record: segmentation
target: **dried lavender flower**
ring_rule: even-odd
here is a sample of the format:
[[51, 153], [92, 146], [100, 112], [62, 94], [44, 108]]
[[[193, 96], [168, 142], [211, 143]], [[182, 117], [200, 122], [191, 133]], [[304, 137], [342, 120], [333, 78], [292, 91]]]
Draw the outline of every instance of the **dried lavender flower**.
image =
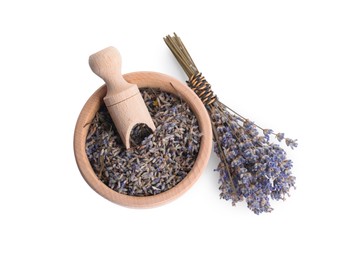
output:
[[242, 116], [219, 101], [212, 91], [211, 86], [202, 75], [199, 71], [181, 40], [175, 33], [174, 36], [167, 36], [164, 40], [182, 67], [189, 78], [188, 86], [200, 97], [211, 117], [214, 140], [214, 150], [220, 160], [216, 171], [219, 171], [220, 197], [226, 200], [231, 200], [233, 205], [241, 201], [245, 200], [249, 209], [258, 214], [265, 212], [270, 212], [273, 210], [270, 204], [270, 199], [279, 200], [284, 200], [289, 193], [290, 189], [295, 187], [295, 177], [291, 174], [292, 162], [286, 158], [286, 153], [278, 144], [272, 143], [270, 138], [273, 134], [275, 139], [279, 141], [285, 140], [285, 144], [291, 148], [297, 147], [297, 140], [293, 140], [285, 137], [284, 133], [275, 134], [271, 129], [264, 129]]
[[297, 139], [293, 140], [288, 138], [285, 138], [285, 142], [287, 146], [288, 146], [292, 149], [293, 149], [298, 146], [297, 141]]
[[272, 134], [273, 134], [273, 130], [269, 129], [263, 129], [263, 134], [266, 140], [269, 141], [271, 133]]
[[[285, 195], [289, 195], [290, 188], [295, 187], [295, 177], [291, 174], [292, 162], [286, 159], [286, 152], [277, 144], [271, 143], [268, 136], [274, 132], [269, 129], [259, 131], [257, 126], [252, 122], [228, 111], [226, 107], [222, 107], [217, 101], [209, 107], [213, 126], [218, 129], [214, 145], [214, 150], [219, 157], [221, 161], [218, 166], [217, 170], [220, 174], [219, 182], [220, 184], [220, 197], [227, 200], [232, 200], [233, 205], [241, 201], [245, 200], [248, 206], [254, 213], [259, 214], [263, 212], [271, 212], [270, 198], [277, 200], [281, 199], [285, 200]], [[287, 146], [294, 146], [298, 145], [290, 139], [286, 138]], [[278, 134], [279, 136], [284, 138], [284, 134]], [[221, 146], [222, 150], [218, 147]]]
[[285, 133], [278, 133], [275, 135], [278, 141], [281, 142], [283, 140], [285, 135], [283, 134]]
[[197, 119], [186, 103], [173, 95], [153, 88], [141, 89], [141, 93], [157, 128], [154, 133], [144, 124], [137, 125], [132, 129], [131, 137], [133, 145], [131, 149], [126, 150], [114, 126], [105, 106], [102, 106], [91, 123], [86, 142], [86, 152], [89, 160], [98, 178], [110, 188], [120, 193], [135, 196], [146, 196], [158, 194], [172, 188], [185, 178], [195, 162], [199, 150], [201, 134], [199, 128]]

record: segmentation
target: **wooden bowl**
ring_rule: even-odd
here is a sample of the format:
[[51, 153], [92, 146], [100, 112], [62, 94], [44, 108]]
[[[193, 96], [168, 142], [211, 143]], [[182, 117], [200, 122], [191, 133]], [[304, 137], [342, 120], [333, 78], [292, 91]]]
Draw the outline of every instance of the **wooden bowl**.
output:
[[86, 182], [98, 193], [105, 198], [117, 204], [128, 207], [139, 208], [147, 208], [157, 206], [174, 200], [188, 190], [199, 178], [206, 166], [211, 153], [212, 143], [212, 133], [210, 119], [208, 114], [202, 102], [192, 90], [187, 86], [174, 78], [164, 74], [152, 72], [136, 72], [125, 74], [124, 77], [128, 82], [137, 84], [139, 88], [149, 87], [162, 89], [160, 90], [171, 93], [183, 99], [188, 104], [198, 120], [200, 130], [202, 134], [199, 153], [192, 169], [182, 181], [172, 188], [159, 194], [141, 197], [122, 194], [111, 189], [101, 181], [97, 177], [87, 157], [85, 148], [86, 144], [86, 139], [89, 129], [89, 123], [92, 121], [103, 102], [103, 98], [106, 94], [106, 86], [104, 85], [97, 90], [88, 100], [84, 106], [77, 120], [74, 136], [74, 151], [77, 164], [80, 171]]

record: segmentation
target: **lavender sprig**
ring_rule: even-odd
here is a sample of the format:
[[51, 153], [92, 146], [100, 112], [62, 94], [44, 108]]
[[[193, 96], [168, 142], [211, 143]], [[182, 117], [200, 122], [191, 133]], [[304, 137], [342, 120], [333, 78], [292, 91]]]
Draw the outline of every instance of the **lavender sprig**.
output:
[[[270, 212], [273, 210], [270, 204], [270, 198], [276, 200], [284, 200], [289, 193], [290, 189], [295, 186], [295, 177], [291, 174], [292, 162], [286, 158], [286, 152], [277, 144], [270, 142], [270, 135], [274, 132], [269, 129], [263, 129], [261, 133], [253, 122], [230, 112], [216, 102], [210, 108], [210, 113], [213, 126], [217, 129], [217, 136], [215, 137], [214, 150], [221, 161], [216, 170], [220, 175], [219, 181], [220, 185], [220, 197], [226, 200], [231, 200], [233, 205], [241, 201], [245, 200], [248, 206], [254, 213], [259, 214], [263, 212]], [[286, 145], [292, 148], [297, 146], [296, 140], [285, 138]], [[276, 134], [276, 139], [280, 141], [284, 139], [284, 134]], [[232, 176], [232, 184], [229, 178], [227, 168]], [[230, 189], [231, 185], [235, 186], [235, 190]], [[222, 157], [225, 157], [226, 163], [223, 163]], [[219, 149], [219, 143], [223, 150]]]
[[216, 170], [219, 171], [220, 197], [226, 200], [231, 200], [233, 205], [241, 201], [245, 200], [248, 206], [254, 213], [259, 214], [265, 212], [270, 212], [273, 210], [270, 204], [270, 199], [279, 200], [284, 200], [289, 193], [290, 189], [295, 187], [295, 178], [292, 174], [291, 170], [292, 166], [292, 161], [286, 158], [286, 153], [278, 144], [271, 142], [271, 137], [279, 142], [285, 141], [285, 144], [292, 149], [297, 147], [297, 140], [293, 140], [285, 137], [284, 133], [279, 133], [275, 134], [271, 129], [264, 129], [239, 114], [219, 101], [212, 91], [210, 85], [200, 73], [187, 50], [179, 37], [175, 33], [173, 37], [167, 36], [164, 40], [182, 67], [189, 78], [188, 85], [201, 99], [210, 115], [211, 119], [214, 139], [214, 151], [218, 155], [220, 162]]

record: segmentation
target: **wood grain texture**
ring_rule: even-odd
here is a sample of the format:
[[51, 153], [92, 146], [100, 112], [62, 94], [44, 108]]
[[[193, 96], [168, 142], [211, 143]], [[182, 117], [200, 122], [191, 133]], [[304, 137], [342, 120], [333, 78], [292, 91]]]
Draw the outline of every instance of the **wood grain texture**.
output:
[[94, 54], [89, 57], [89, 64], [93, 72], [105, 81], [107, 88], [107, 93], [104, 99], [105, 104], [123, 142], [127, 149], [130, 148], [130, 137], [131, 131], [136, 124], [142, 123], [146, 124], [153, 132], [155, 130], [155, 126], [143, 99], [136, 84], [131, 84], [124, 79], [121, 73], [121, 56], [117, 49], [113, 47], [108, 47]]
[[98, 193], [105, 198], [113, 202], [123, 206], [135, 208], [146, 208], [158, 206], [171, 201], [177, 198], [189, 189], [198, 179], [204, 170], [208, 162], [210, 156], [212, 145], [212, 133], [210, 119], [208, 114], [204, 106], [200, 100], [192, 90], [184, 84], [174, 78], [164, 74], [152, 72], [135, 72], [124, 75], [125, 80], [136, 85], [140, 88], [149, 87], [162, 89], [160, 90], [171, 93], [181, 98], [188, 103], [191, 109], [197, 118], [202, 135], [199, 152], [194, 166], [185, 178], [181, 182], [171, 189], [156, 195], [141, 197], [132, 196], [121, 194], [111, 189], [99, 180], [92, 168], [86, 154], [85, 148], [87, 135], [89, 128], [89, 124], [93, 119], [100, 107], [106, 94], [106, 86], [104, 85], [97, 90], [88, 100], [82, 110], [77, 121], [74, 136], [74, 149], [76, 161], [80, 171], [83, 177], [90, 186]]

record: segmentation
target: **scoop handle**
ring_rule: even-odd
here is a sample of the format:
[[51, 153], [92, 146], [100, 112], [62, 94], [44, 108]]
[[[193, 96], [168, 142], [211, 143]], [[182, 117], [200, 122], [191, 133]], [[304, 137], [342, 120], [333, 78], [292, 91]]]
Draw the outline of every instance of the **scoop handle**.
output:
[[114, 47], [108, 47], [94, 54], [89, 57], [89, 63], [90, 67], [94, 73], [104, 80], [107, 86], [108, 95], [115, 95], [120, 93], [123, 91], [128, 89], [134, 85], [125, 81], [121, 73], [121, 67], [122, 61], [121, 56], [118, 50]]
[[126, 148], [130, 148], [130, 136], [132, 128], [137, 124], [142, 123], [146, 124], [152, 131], [155, 131], [155, 126], [137, 85], [128, 83], [123, 77], [121, 73], [121, 57], [117, 49], [113, 47], [108, 47], [90, 56], [89, 60], [89, 64], [93, 72], [103, 79], [105, 81], [107, 88], [107, 94], [103, 99], [105, 104], [117, 130]]

